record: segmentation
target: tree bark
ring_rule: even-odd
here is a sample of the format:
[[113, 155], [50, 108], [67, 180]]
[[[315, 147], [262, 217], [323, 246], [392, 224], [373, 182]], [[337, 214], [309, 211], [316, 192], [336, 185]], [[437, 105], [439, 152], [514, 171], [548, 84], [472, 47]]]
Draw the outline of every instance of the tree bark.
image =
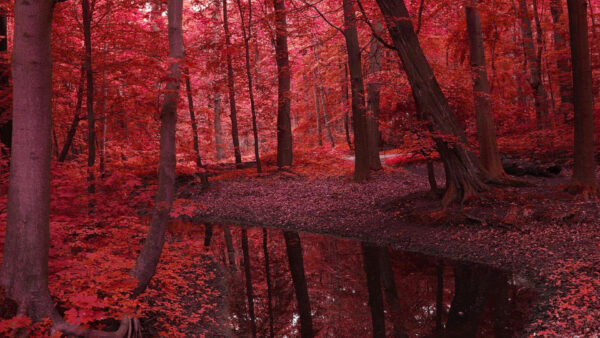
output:
[[81, 115], [83, 96], [83, 90], [85, 83], [85, 75], [86, 77], [85, 65], [81, 65], [80, 78], [76, 94], [76, 104], [74, 117], [69, 129], [62, 149], [58, 157], [58, 162], [64, 162], [71, 146], [80, 120], [81, 120]]
[[[472, 152], [468, 148], [468, 142], [464, 132], [445, 97], [420, 46], [403, 0], [376, 0], [386, 18], [386, 22], [395, 47], [402, 62], [416, 100], [423, 112], [424, 116], [430, 123], [433, 130], [447, 136], [435, 139], [436, 146], [447, 169], [447, 174], [446, 178], [447, 186], [446, 192], [442, 201], [443, 205], [447, 205], [455, 201], [462, 201], [477, 193], [487, 189], [486, 180], [488, 175]], [[452, 139], [452, 144], [447, 140]]]
[[200, 154], [198, 135], [198, 128], [193, 103], [193, 98], [189, 73], [185, 74], [186, 94], [187, 92], [188, 106], [189, 110], [193, 136], [193, 144], [196, 157], [196, 163], [197, 167], [200, 171], [201, 184], [203, 188], [208, 188], [209, 184], [208, 180], [208, 176], [205, 170]]
[[346, 62], [344, 65], [344, 70], [343, 77], [341, 83], [341, 88], [342, 106], [344, 118], [344, 126], [346, 141], [350, 150], [353, 150], [352, 141], [350, 135], [349, 118], [348, 99], [349, 101], [348, 84], [348, 67]]
[[230, 229], [228, 227], [224, 227], [224, 236], [226, 244], [227, 251], [228, 253], [229, 265], [234, 272], [237, 268], [236, 269], [235, 254], [235, 250], [234, 250], [232, 237]]
[[96, 154], [96, 137], [95, 126], [94, 103], [94, 78], [92, 64], [91, 25], [92, 15], [89, 0], [82, 0], [82, 16], [84, 37], [86, 79], [86, 85], [87, 93], [86, 100], [88, 127], [88, 160], [87, 164], [88, 178], [88, 186], [87, 190], [90, 195], [90, 210], [93, 210], [94, 205], [95, 179], [94, 169]]
[[213, 109], [214, 113], [214, 122], [215, 144], [216, 158], [217, 162], [222, 160], [224, 153], [222, 135], [221, 110], [221, 94], [217, 92], [214, 95], [214, 105]]
[[314, 92], [315, 108], [315, 114], [317, 130], [318, 138], [318, 144], [319, 146], [323, 146], [322, 125], [320, 118], [321, 113], [320, 111], [320, 107], [318, 91], [317, 87], [315, 85], [313, 92]]
[[379, 260], [379, 248], [369, 243], [361, 242], [361, 246], [363, 259], [363, 267], [365, 272], [368, 292], [368, 302], [371, 314], [373, 334], [373, 337], [378, 338], [385, 338], [385, 319], [383, 299], [381, 288], [381, 274]]
[[596, 195], [598, 188], [595, 171], [596, 167], [594, 156], [594, 106], [593, 87], [588, 34], [587, 5], [586, 0], [567, 0], [569, 16], [571, 54], [573, 77], [574, 117], [574, 168], [569, 190], [573, 192], [581, 192], [586, 195], [591, 194]]
[[352, 118], [354, 134], [354, 148], [355, 156], [354, 179], [357, 182], [365, 182], [369, 177], [369, 157], [366, 112], [364, 86], [362, 73], [361, 56], [356, 25], [356, 19], [354, 6], [352, 0], [343, 0], [344, 24], [344, 28], [343, 32], [345, 38], [348, 56], [348, 63], [350, 72], [352, 100]]
[[525, 57], [529, 67], [529, 82], [534, 94], [536, 114], [536, 119], [538, 127], [546, 127], [548, 124], [548, 104], [546, 91], [542, 81], [541, 68], [541, 57], [535, 50], [531, 22], [528, 9], [527, 0], [518, 0], [519, 10], [519, 14], [521, 21], [521, 28], [523, 43]]
[[479, 144], [479, 154], [482, 165], [492, 177], [502, 177], [506, 176], [500, 158], [497, 145], [495, 127], [492, 111], [492, 106], [490, 98], [490, 92], [487, 75], [483, 36], [481, 26], [481, 21], [478, 8], [478, 4], [476, 0], [471, 0], [465, 8], [466, 16], [466, 22], [469, 45], [475, 108], [475, 113]]
[[144, 291], [154, 274], [163, 248], [169, 217], [170, 212], [175, 195], [175, 181], [176, 151], [175, 147], [176, 135], [176, 123], [181, 73], [180, 69], [184, 54], [184, 48], [182, 22], [183, 0], [169, 0], [168, 5], [169, 59], [174, 60], [169, 67], [169, 76], [166, 86], [166, 93], [161, 112], [160, 147], [159, 174], [158, 188], [148, 236], [131, 273], [138, 280], [138, 285], [134, 292], [136, 295]]
[[48, 287], [49, 216], [50, 192], [51, 126], [52, 63], [50, 43], [53, 1], [27, 1], [17, 0], [15, 4], [15, 34], [12, 63], [13, 81], [13, 118], [14, 134], [12, 140], [9, 187], [7, 207], [7, 226], [0, 277], [0, 281], [8, 298], [15, 300], [19, 306], [19, 312], [35, 320], [56, 315]]
[[9, 91], [10, 87], [9, 81], [10, 65], [8, 58], [8, 41], [7, 37], [8, 33], [7, 28], [7, 17], [1, 8], [0, 10], [0, 96], [2, 97], [0, 100], [0, 141], [6, 146], [10, 148], [11, 144], [12, 122], [9, 111], [10, 103], [9, 104], [10, 95]]
[[292, 278], [297, 301], [297, 305], [300, 318], [300, 333], [301, 337], [313, 337], [314, 335], [312, 320], [310, 300], [309, 297], [304, 268], [302, 248], [299, 236], [297, 232], [289, 231], [284, 231], [284, 235], [290, 270]]
[[278, 75], [278, 102], [277, 125], [277, 164], [279, 168], [286, 166], [291, 166], [293, 161], [293, 144], [292, 129], [290, 119], [290, 109], [291, 101], [290, 97], [291, 79], [289, 63], [289, 58], [287, 38], [287, 28], [285, 2], [284, 0], [274, 0], [275, 20], [275, 31], [276, 35], [275, 40], [276, 60]]
[[[380, 88], [381, 84], [376, 80], [372, 79], [367, 86], [367, 128], [368, 140], [369, 160], [370, 170], [378, 170], [382, 169], [379, 151], [379, 146], [380, 138], [378, 118], [379, 116], [380, 94]], [[369, 55], [369, 65], [368, 69], [369, 75], [374, 76], [381, 70], [381, 56], [383, 47], [380, 41], [376, 39], [374, 39], [371, 44]], [[380, 35], [383, 31], [383, 25], [377, 21], [373, 26], [376, 34]]]
[[251, 327], [252, 337], [257, 337], [256, 318], [254, 308], [254, 299], [252, 282], [250, 260], [249, 255], [248, 238], [247, 229], [242, 227], [241, 238], [242, 236], [242, 247], [244, 263], [244, 268], [246, 292], [250, 322]]
[[242, 163], [238, 134], [237, 115], [237, 111], [235, 97], [235, 83], [232, 59], [230, 52], [231, 45], [229, 28], [228, 24], [227, 7], [227, 0], [223, 0], [223, 20], [225, 40], [227, 70], [227, 80], [229, 96], [231, 127], [231, 132], [234, 150], [235, 162], [238, 165]]
[[249, 40], [251, 39], [252, 19], [252, 5], [251, 0], [248, 0], [249, 12], [248, 26], [246, 28], [241, 2], [241, 0], [237, 0], [237, 3], [240, 14], [240, 18], [242, 29], [242, 36], [244, 41], [245, 51], [245, 63], [248, 85], [248, 89], [250, 101], [254, 144], [254, 149], [257, 172], [262, 174], [262, 170], [259, 152], [259, 140], [257, 126], [257, 122], [255, 106], [252, 75], [250, 61], [250, 53]]

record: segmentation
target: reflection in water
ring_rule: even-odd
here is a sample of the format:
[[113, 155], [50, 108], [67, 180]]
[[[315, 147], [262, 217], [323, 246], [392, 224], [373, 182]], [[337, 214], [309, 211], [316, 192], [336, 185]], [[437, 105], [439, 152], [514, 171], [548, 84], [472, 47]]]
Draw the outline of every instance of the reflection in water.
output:
[[[296, 232], [256, 228], [222, 227], [209, 228], [214, 235], [210, 244], [210, 251], [226, 273], [228, 321], [224, 330], [238, 336], [283, 337], [508, 337], [519, 335], [527, 320], [533, 297], [533, 292], [517, 285], [508, 273], [483, 266], [450, 261], [418, 254], [397, 251], [364, 242]], [[243, 259], [243, 272], [236, 269], [236, 259]], [[186, 225], [193, 229], [204, 228], [196, 225]], [[177, 223], [178, 230], [185, 227]], [[242, 252], [236, 251], [241, 246]]]

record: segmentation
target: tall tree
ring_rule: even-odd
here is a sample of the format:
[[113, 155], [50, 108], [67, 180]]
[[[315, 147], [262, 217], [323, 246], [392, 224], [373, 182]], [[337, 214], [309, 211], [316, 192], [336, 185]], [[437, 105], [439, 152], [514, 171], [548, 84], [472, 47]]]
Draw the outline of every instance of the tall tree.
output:
[[236, 0], [239, 11], [242, 30], [242, 34], [245, 50], [245, 63], [248, 85], [248, 91], [250, 100], [254, 145], [254, 149], [257, 172], [260, 173], [262, 172], [259, 150], [259, 143], [256, 114], [252, 75], [250, 61], [250, 50], [249, 43], [252, 33], [252, 4], [251, 0], [248, 0], [248, 25], [246, 26], [243, 9], [242, 8], [241, 0]]
[[85, 63], [83, 63], [80, 70], [80, 78], [76, 93], [76, 104], [74, 116], [70, 126], [64, 143], [61, 151], [58, 157], [58, 162], [64, 162], [67, 156], [73, 142], [80, 120], [82, 119], [81, 114], [83, 98], [83, 93], [85, 82], [86, 71], [85, 70]]
[[245, 277], [246, 293], [248, 305], [248, 312], [249, 312], [252, 337], [256, 337], [257, 335], [256, 319], [254, 307], [254, 298], [252, 282], [248, 240], [248, 234], [246, 228], [242, 228], [241, 236], [242, 238], [242, 247], [244, 262], [244, 273]]
[[[368, 138], [369, 160], [371, 170], [380, 170], [382, 166], [380, 158], [379, 149], [380, 136], [379, 129], [379, 119], [380, 91], [381, 83], [377, 80], [371, 79], [367, 86], [367, 128]], [[381, 57], [383, 45], [379, 40], [373, 39], [370, 47], [369, 54], [368, 72], [370, 76], [374, 76], [381, 70]], [[373, 24], [375, 33], [379, 35], [384, 31], [382, 23], [376, 22]]]
[[175, 145], [176, 137], [175, 137], [181, 73], [181, 65], [184, 55], [184, 48], [182, 22], [183, 0], [168, 0], [168, 26], [169, 48], [169, 59], [174, 60], [170, 64], [165, 96], [161, 111], [159, 175], [158, 190], [156, 197], [149, 231], [144, 245], [131, 273], [138, 280], [138, 285], [134, 293], [138, 294], [144, 291], [154, 274], [163, 248], [170, 212], [175, 195], [175, 172], [176, 160]]
[[193, 145], [195, 153], [196, 159], [196, 165], [200, 172], [201, 184], [203, 188], [208, 188], [209, 185], [207, 173], [201, 159], [199, 146], [198, 133], [198, 129], [197, 122], [194, 109], [193, 101], [193, 97], [190, 78], [189, 73], [185, 73], [185, 81], [188, 104], [192, 129]]
[[562, 28], [564, 20], [561, 19], [563, 14], [563, 4], [561, 0], [550, 0], [550, 9], [554, 27], [553, 28], [554, 49], [556, 53], [556, 61], [558, 72], [559, 89], [561, 100], [559, 111], [565, 121], [568, 119], [568, 115], [573, 109], [573, 99], [572, 88], [571, 67], [567, 53], [567, 39], [563, 36], [563, 32]]
[[231, 40], [228, 19], [227, 0], [223, 0], [223, 21], [225, 40], [227, 70], [227, 82], [229, 94], [230, 113], [231, 125], [231, 132], [233, 144], [235, 160], [236, 165], [242, 163], [238, 134], [237, 115], [237, 111], [235, 97], [235, 81], [231, 53]]
[[494, 121], [492, 113], [492, 106], [490, 98], [490, 92], [487, 75], [485, 55], [481, 22], [477, 0], [471, 0], [465, 8], [467, 32], [469, 44], [475, 108], [475, 113], [479, 145], [479, 154], [482, 165], [487, 170], [490, 175], [497, 177], [502, 177], [506, 175], [503, 168], [498, 151]]
[[343, 32], [345, 38], [348, 56], [348, 64], [350, 72], [350, 77], [352, 105], [352, 118], [354, 133], [354, 148], [355, 156], [354, 181], [361, 182], [367, 180], [369, 176], [369, 156], [366, 114], [364, 85], [362, 73], [361, 55], [356, 24], [356, 18], [354, 4], [352, 0], [343, 0], [344, 25]]
[[435, 138], [436, 147], [445, 164], [447, 188], [442, 203], [447, 205], [454, 201], [461, 201], [479, 192], [487, 189], [486, 181], [489, 176], [472, 152], [468, 148], [468, 142], [464, 132], [446, 99], [421, 48], [403, 0], [376, 0], [386, 20], [387, 27], [408, 78], [416, 100], [425, 117], [430, 123], [433, 130], [449, 136], [453, 139], [451, 145], [447, 139]]
[[289, 63], [289, 58], [287, 38], [288, 37], [285, 4], [285, 0], [274, 0], [275, 20], [275, 30], [276, 36], [275, 40], [276, 60], [278, 75], [278, 102], [277, 125], [277, 163], [278, 167], [291, 166], [293, 159], [293, 144], [292, 131], [290, 119], [290, 85], [291, 79]]
[[595, 174], [596, 165], [594, 157], [594, 105], [592, 75], [588, 34], [587, 5], [586, 0], [568, 0], [569, 23], [572, 69], [573, 74], [574, 122], [574, 167], [572, 179], [570, 185], [570, 191], [581, 192], [585, 194], [597, 194], [598, 187]]
[[548, 106], [546, 90], [542, 81], [541, 62], [541, 53], [535, 51], [532, 29], [527, 0], [518, 0], [521, 31], [523, 42], [523, 47], [526, 60], [529, 70], [529, 82], [534, 94], [536, 114], [536, 120], [539, 127], [547, 126], [548, 122]]
[[13, 123], [15, 132], [12, 141], [9, 189], [7, 207], [7, 226], [0, 277], [0, 281], [8, 298], [15, 300], [19, 306], [19, 312], [28, 316], [35, 320], [56, 315], [48, 287], [49, 215], [50, 189], [51, 133], [52, 119], [51, 115], [52, 73], [51, 46], [50, 42], [53, 0], [34, 1], [16, 0], [15, 5], [15, 17], [12, 71], [13, 75]]
[[385, 319], [383, 297], [381, 289], [381, 273], [379, 261], [379, 248], [371, 243], [361, 242], [361, 247], [363, 259], [363, 267], [365, 272], [368, 292], [368, 302], [371, 314], [373, 334], [375, 338], [380, 337], [385, 338]]
[[95, 192], [95, 178], [94, 169], [96, 154], [96, 135], [95, 126], [94, 103], [94, 81], [92, 57], [91, 24], [93, 12], [92, 11], [89, 0], [82, 0], [82, 15], [84, 38], [84, 45], [85, 51], [84, 56], [86, 72], [86, 100], [88, 127], [88, 185], [87, 189], [90, 196], [90, 207], [93, 207], [94, 203], [93, 195]]

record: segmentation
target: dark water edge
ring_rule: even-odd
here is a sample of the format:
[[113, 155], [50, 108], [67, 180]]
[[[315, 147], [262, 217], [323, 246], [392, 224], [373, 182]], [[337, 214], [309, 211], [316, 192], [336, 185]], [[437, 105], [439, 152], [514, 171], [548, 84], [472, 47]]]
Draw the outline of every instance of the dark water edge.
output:
[[322, 235], [251, 227], [225, 226], [204, 226], [181, 222], [172, 225], [179, 232], [194, 228], [194, 236], [202, 236], [205, 244], [225, 276], [226, 294], [225, 319], [222, 335], [242, 337], [505, 337], [524, 336], [523, 330], [530, 318], [536, 296], [535, 291], [526, 287], [522, 281], [508, 272], [480, 265], [396, 250], [365, 242]]

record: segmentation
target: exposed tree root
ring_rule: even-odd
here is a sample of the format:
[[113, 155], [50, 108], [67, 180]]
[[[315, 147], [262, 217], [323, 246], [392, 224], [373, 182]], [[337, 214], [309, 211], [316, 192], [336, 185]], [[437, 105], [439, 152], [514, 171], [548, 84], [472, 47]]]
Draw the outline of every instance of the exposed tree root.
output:
[[108, 332], [86, 328], [80, 326], [69, 324], [60, 316], [56, 315], [58, 318], [53, 318], [54, 324], [53, 329], [52, 327], [53, 332], [61, 332], [68, 336], [74, 336], [90, 338], [142, 338], [141, 329], [141, 324], [137, 318], [131, 318], [124, 316], [118, 329], [112, 332]]
[[597, 183], [590, 184], [584, 183], [576, 179], [572, 179], [570, 183], [565, 187], [565, 191], [575, 195], [580, 195], [583, 200], [597, 199], [600, 195], [600, 192]]

